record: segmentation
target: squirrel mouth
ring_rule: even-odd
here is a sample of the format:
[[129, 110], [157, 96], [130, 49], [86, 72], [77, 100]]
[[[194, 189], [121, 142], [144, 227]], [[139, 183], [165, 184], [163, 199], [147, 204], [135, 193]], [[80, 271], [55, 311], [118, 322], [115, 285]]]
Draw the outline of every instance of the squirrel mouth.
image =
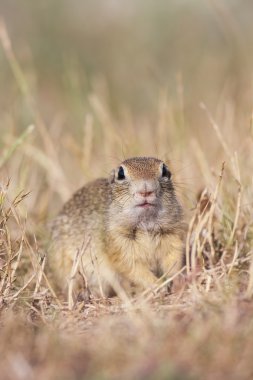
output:
[[140, 204], [137, 204], [136, 207], [141, 208], [148, 208], [156, 206], [155, 205], [146, 201]]

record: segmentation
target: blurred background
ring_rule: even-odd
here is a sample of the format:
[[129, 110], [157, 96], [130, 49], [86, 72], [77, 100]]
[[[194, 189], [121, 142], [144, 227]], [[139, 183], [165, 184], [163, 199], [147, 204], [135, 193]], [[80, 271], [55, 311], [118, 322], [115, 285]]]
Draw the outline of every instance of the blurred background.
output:
[[237, 150], [243, 163], [247, 156], [250, 133], [252, 106], [253, 28], [252, 18], [253, 2], [249, 0], [170, 0], [130, 0], [126, 1], [108, 0], [59, 0], [27, 1], [0, 0], [1, 28], [0, 69], [0, 113], [1, 181], [6, 182], [10, 177], [12, 189], [31, 191], [27, 209], [38, 221], [50, 217], [71, 192], [88, 180], [108, 173], [112, 167], [125, 157], [136, 154], [143, 155], [153, 154], [170, 161], [178, 181], [178, 188], [187, 194], [186, 203], [191, 207], [197, 191], [211, 182], [213, 173], [217, 174], [226, 155]]
[[[85, 379], [196, 380], [253, 379], [252, 361], [253, 343], [252, 305], [253, 289], [253, 116], [253, 0], [0, 0], [0, 325], [0, 378], [10, 380], [51, 379], [70, 380]], [[91, 299], [91, 303], [77, 302], [71, 311], [55, 295], [49, 273], [47, 278], [47, 244], [45, 228], [71, 193], [88, 181], [108, 174], [122, 159], [135, 155], [154, 155], [168, 162], [178, 196], [182, 202], [189, 228], [186, 246], [197, 264], [181, 284], [180, 279], [170, 295], [152, 293], [152, 300], [147, 290], [145, 297], [121, 305], [117, 299]], [[206, 187], [207, 191], [196, 208], [197, 196]]]

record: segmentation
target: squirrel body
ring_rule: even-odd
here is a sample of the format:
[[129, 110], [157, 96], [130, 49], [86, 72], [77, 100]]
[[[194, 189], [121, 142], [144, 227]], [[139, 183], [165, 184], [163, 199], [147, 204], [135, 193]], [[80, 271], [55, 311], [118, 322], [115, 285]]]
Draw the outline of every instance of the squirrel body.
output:
[[[74, 260], [80, 254], [78, 269], [83, 287], [88, 287], [93, 294], [105, 296], [109, 296], [114, 293], [118, 293], [123, 289], [128, 292], [132, 290], [141, 291], [153, 286], [162, 275], [164, 279], [171, 276], [182, 268], [184, 256], [183, 251], [183, 234], [184, 228], [182, 208], [176, 197], [169, 169], [161, 160], [150, 157], [135, 157], [123, 161], [117, 169], [113, 170], [109, 178], [98, 179], [89, 183], [76, 192], [63, 208], [52, 224], [52, 242], [49, 254], [49, 263], [59, 286], [63, 289], [67, 286]], [[76, 283], [80, 288], [80, 278]]]

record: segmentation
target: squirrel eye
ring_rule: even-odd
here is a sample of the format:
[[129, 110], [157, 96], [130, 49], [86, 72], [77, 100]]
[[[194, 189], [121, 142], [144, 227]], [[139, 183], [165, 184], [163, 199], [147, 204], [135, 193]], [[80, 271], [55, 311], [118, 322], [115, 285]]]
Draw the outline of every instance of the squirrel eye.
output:
[[122, 180], [126, 178], [125, 177], [124, 170], [122, 166], [120, 166], [118, 172], [118, 180]]
[[163, 164], [162, 171], [162, 177], [166, 177], [170, 179], [171, 177], [171, 173], [168, 169], [165, 164]]

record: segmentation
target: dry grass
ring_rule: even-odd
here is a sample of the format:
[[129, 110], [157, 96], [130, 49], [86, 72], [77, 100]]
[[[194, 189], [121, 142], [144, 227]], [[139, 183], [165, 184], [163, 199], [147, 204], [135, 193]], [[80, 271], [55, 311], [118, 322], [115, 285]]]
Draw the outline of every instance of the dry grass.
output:
[[[22, 68], [3, 21], [0, 27], [0, 37], [6, 65], [18, 91], [19, 111], [29, 114], [29, 121], [24, 129], [19, 127], [20, 116], [13, 111], [3, 113], [0, 164], [0, 378], [7, 379], [133, 379], [251, 379], [253, 375], [252, 352], [253, 273], [252, 162], [253, 135], [250, 120], [251, 109], [237, 104], [237, 98], [229, 97], [227, 89], [220, 92], [218, 108], [213, 112], [207, 103], [201, 103], [198, 111], [201, 115], [199, 122], [191, 130], [187, 124], [186, 100], [180, 74], [178, 78], [176, 101], [171, 101], [165, 88], [159, 92], [153, 112], [135, 113], [126, 103], [119, 112], [110, 106], [105, 81], [97, 77], [92, 90], [85, 97], [85, 115], [77, 128], [69, 128], [64, 116], [64, 110], [51, 119], [36, 98], [29, 73]], [[68, 303], [56, 297], [52, 280], [46, 271], [46, 243], [45, 226], [73, 190], [88, 180], [108, 173], [113, 166], [124, 157], [137, 154], [155, 155], [170, 161], [178, 194], [183, 203], [189, 228], [186, 240], [186, 267], [184, 273], [177, 274], [171, 295], [159, 294], [159, 284], [156, 292], [143, 294], [131, 300], [109, 299], [92, 299], [88, 302], [73, 304], [71, 297]], [[229, 25], [227, 31], [241, 38], [232, 18], [218, 6], [218, 12]], [[72, 100], [78, 109], [80, 104], [73, 96]]]

